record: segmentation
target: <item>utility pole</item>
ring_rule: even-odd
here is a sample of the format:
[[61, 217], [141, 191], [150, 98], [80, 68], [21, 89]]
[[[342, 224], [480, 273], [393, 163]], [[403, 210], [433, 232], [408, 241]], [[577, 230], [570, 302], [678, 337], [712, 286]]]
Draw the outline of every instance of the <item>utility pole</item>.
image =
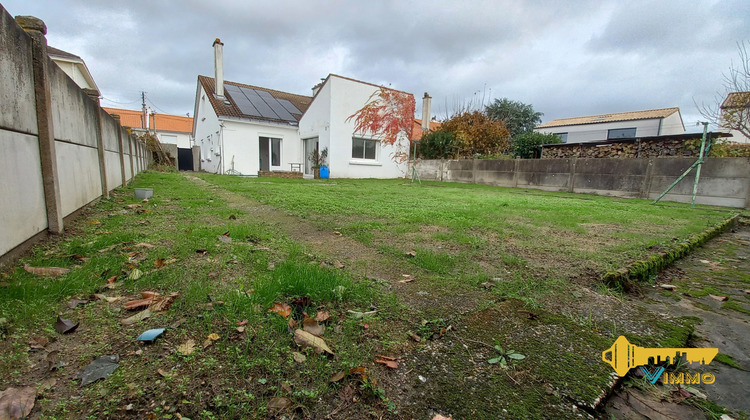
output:
[[142, 127], [140, 128], [146, 128], [147, 112], [145, 97], [145, 91], [142, 91], [142, 112], [141, 123]]

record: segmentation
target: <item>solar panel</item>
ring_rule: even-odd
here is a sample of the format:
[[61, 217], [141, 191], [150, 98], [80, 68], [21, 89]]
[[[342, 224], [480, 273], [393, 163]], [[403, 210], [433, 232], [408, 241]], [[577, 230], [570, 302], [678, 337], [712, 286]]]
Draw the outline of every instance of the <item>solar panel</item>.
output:
[[262, 114], [257, 110], [242, 92], [239, 87], [233, 85], [225, 84], [225, 89], [230, 95], [234, 102], [240, 110], [242, 114], [258, 117]]
[[297, 121], [278, 101], [277, 99], [268, 92], [259, 90], [254, 91], [267, 103], [280, 119], [287, 121]]
[[280, 119], [279, 117], [258, 94], [255, 90], [247, 88], [242, 88], [241, 87], [242, 91], [256, 109], [260, 112], [261, 116], [265, 118], [276, 119]]
[[300, 114], [301, 116], [302, 112], [299, 109], [288, 100], [284, 99], [278, 99], [278, 102], [289, 112], [293, 114]]

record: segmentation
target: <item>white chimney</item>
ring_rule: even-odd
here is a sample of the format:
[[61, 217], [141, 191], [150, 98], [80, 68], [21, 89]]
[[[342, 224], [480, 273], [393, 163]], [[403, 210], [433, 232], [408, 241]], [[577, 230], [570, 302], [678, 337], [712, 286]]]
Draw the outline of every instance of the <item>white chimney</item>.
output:
[[423, 131], [428, 132], [430, 131], [431, 109], [431, 98], [426, 91], [423, 98], [422, 115], [422, 127]]
[[215, 97], [221, 99], [225, 99], [224, 95], [224, 91], [223, 64], [223, 44], [218, 37], [216, 38], [213, 44], [214, 49], [215, 67]]

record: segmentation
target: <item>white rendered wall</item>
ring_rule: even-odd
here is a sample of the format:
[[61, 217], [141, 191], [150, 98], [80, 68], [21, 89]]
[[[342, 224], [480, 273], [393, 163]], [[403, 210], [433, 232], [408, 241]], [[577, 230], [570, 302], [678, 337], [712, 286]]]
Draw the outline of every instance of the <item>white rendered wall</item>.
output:
[[190, 144], [191, 135], [188, 133], [160, 131], [156, 133], [161, 143], [168, 144], [176, 144], [178, 148], [189, 148], [193, 145]]
[[234, 157], [234, 170], [238, 171], [244, 175], [256, 175], [260, 169], [259, 155], [260, 156], [259, 137], [281, 138], [281, 159], [280, 166], [270, 166], [270, 170], [290, 171], [290, 163], [302, 163], [302, 144], [297, 127], [286, 127], [279, 125], [230, 120], [221, 120], [225, 123], [222, 131], [223, 139], [223, 151], [225, 158], [223, 173], [231, 168], [232, 157]]
[[331, 85], [330, 114], [329, 167], [331, 178], [394, 178], [406, 176], [407, 167], [406, 163], [397, 164], [392, 158], [394, 153], [399, 148], [378, 143], [376, 160], [352, 159], [352, 138], [354, 134], [354, 119], [347, 121], [348, 117], [354, 114], [365, 105], [370, 98], [379, 88], [371, 85], [331, 76], [326, 85]]
[[[331, 110], [331, 85], [330, 81], [322, 86], [303, 116], [300, 121], [299, 126], [300, 139], [308, 139], [317, 137], [320, 151], [328, 147], [330, 157], [330, 132]], [[304, 146], [301, 141], [300, 147], [302, 148], [301, 153], [304, 153]], [[305, 164], [310, 164], [305, 160]], [[331, 162], [329, 157], [328, 163]]]
[[198, 81], [199, 85], [197, 99], [198, 102], [195, 114], [195, 144], [200, 146], [201, 156], [201, 167], [205, 172], [217, 173], [219, 169], [219, 164], [220, 160], [217, 154], [219, 149], [219, 143], [218, 139], [220, 130], [218, 117], [214, 111], [205, 92]]
[[[640, 137], [655, 136], [659, 135], [659, 123], [660, 119], [651, 119], [647, 120], [636, 120], [606, 123], [574, 125], [569, 126], [535, 129], [536, 132], [547, 133], [568, 133], [567, 143], [576, 143], [602, 141], [607, 140], [608, 130], [622, 128], [636, 128], [636, 137]], [[668, 134], [663, 131], [661, 134]], [[680, 133], [684, 132], [683, 129]]]

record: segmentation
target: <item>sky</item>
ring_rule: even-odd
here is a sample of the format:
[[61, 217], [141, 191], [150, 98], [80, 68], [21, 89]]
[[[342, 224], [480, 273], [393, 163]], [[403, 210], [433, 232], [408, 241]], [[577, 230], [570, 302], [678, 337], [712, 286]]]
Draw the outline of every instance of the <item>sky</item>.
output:
[[503, 97], [529, 104], [544, 114], [542, 120], [679, 106], [687, 131], [699, 131], [696, 122], [703, 119], [694, 103], [714, 104], [717, 92], [723, 92], [722, 76], [738, 58], [737, 42], [750, 41], [750, 1], [746, 0], [591, 0], [403, 1], [283, 0], [265, 1], [67, 0], [0, 0], [11, 15], [33, 15], [46, 21], [48, 45], [82, 56], [102, 93], [102, 106], [141, 109], [141, 92], [146, 91], [147, 105], [162, 113], [192, 116], [198, 75], [214, 76], [212, 41], [219, 37], [224, 44], [224, 79], [309, 96], [312, 87], [330, 73], [337, 74], [413, 93], [417, 101], [417, 115], [421, 117], [421, 99], [425, 91], [433, 97], [433, 115], [441, 119], [465, 106], [477, 107]]

